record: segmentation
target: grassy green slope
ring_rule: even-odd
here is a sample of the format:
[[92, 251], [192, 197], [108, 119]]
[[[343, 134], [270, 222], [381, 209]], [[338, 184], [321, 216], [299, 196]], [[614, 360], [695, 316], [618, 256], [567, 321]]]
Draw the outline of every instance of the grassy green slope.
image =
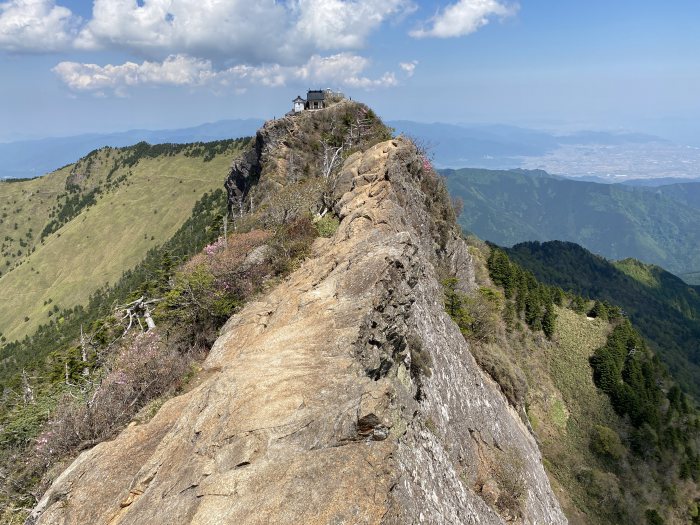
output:
[[593, 504], [591, 493], [600, 489], [592, 485], [589, 474], [593, 473], [598, 484], [607, 477], [597, 466], [598, 461], [589, 448], [590, 437], [595, 425], [611, 425], [617, 418], [605, 394], [596, 388], [592, 379], [589, 359], [596, 349], [605, 343], [610, 327], [606, 321], [590, 320], [567, 309], [557, 308], [556, 343], [536, 346], [528, 352], [524, 367], [528, 374], [528, 383], [531, 387], [528, 410], [528, 416], [538, 438], [547, 469], [553, 481], [553, 485], [571, 523], [606, 523], [598, 514], [603, 514]]
[[[692, 479], [678, 479], [674, 466], [668, 466], [669, 472], [658, 466], [661, 458], [640, 456], [632, 452], [635, 431], [629, 426], [629, 421], [616, 415], [607, 396], [595, 386], [591, 373], [590, 357], [604, 344], [612, 326], [599, 319], [591, 319], [567, 309], [558, 308], [554, 344], [544, 344], [530, 352], [523, 366], [530, 376], [530, 391], [528, 415], [535, 431], [550, 479], [571, 524], [582, 525], [617, 523], [647, 523], [646, 509], [659, 509], [669, 523], [687, 523], [697, 488]], [[608, 456], [595, 449], [602, 428], [612, 437]]]
[[57, 205], [59, 195], [66, 193], [65, 189], [66, 181], [70, 174], [71, 167], [66, 167], [42, 177], [14, 182], [0, 182], [0, 275], [7, 273], [15, 264], [24, 259], [33, 246], [37, 243], [42, 230], [49, 219], [51, 208]]
[[700, 289], [686, 284], [682, 280], [658, 267], [630, 259], [613, 263], [593, 254], [576, 244], [554, 241], [545, 243], [521, 243], [507, 250], [510, 257], [535, 274], [538, 279], [588, 297], [607, 301], [622, 306], [634, 324], [653, 344], [660, 357], [668, 366], [676, 379], [700, 400]]
[[[10, 341], [30, 334], [40, 324], [48, 321], [53, 307], [65, 308], [86, 302], [92, 292], [106, 283], [114, 283], [124, 271], [140, 262], [148, 250], [170, 238], [189, 215], [193, 205], [205, 192], [220, 187], [232, 158], [240, 151], [240, 143], [233, 142], [212, 158], [192, 155], [192, 148], [154, 156], [144, 156], [132, 165], [133, 158], [113, 172], [115, 158], [128, 161], [133, 150], [99, 150], [89, 178], [93, 187], [99, 186], [102, 190], [94, 205], [82, 209], [78, 215], [36, 245], [35, 251], [22, 259], [20, 264], [0, 278], [0, 332]], [[47, 177], [52, 192], [61, 191], [71, 170], [70, 166]], [[35, 187], [41, 180], [7, 184], [14, 192], [31, 191], [22, 186]], [[37, 225], [48, 220], [48, 213], [38, 213]], [[33, 231], [41, 230], [43, 226], [33, 225]], [[113, 183], [121, 178], [121, 184]], [[89, 188], [82, 179], [83, 187]]]
[[600, 184], [563, 179], [515, 171], [496, 171], [476, 169], [444, 170], [451, 195], [464, 199], [464, 210], [459, 220], [463, 227], [484, 239], [506, 246], [529, 240], [546, 241], [556, 239], [577, 242], [588, 249], [614, 259], [632, 257], [662, 266], [677, 274], [700, 270], [700, 209], [675, 199], [674, 195], [626, 186]]

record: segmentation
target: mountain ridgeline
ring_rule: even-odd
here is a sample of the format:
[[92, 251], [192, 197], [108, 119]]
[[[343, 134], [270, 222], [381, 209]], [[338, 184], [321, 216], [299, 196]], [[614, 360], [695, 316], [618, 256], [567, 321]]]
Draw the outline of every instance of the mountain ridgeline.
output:
[[[140, 263], [114, 262], [123, 275], [97, 286], [86, 280], [86, 299], [52, 314], [25, 338], [3, 345], [1, 374], [6, 402], [0, 413], [0, 521], [13, 524], [154, 523], [362, 523], [384, 525], [419, 523], [624, 524], [697, 523], [700, 471], [699, 415], [694, 405], [618, 307], [548, 283], [513, 254], [461, 233], [447, 188], [421, 148], [405, 137], [395, 137], [368, 106], [345, 100], [318, 111], [308, 111], [267, 122], [252, 139], [227, 146], [189, 146], [174, 152], [138, 146], [128, 152], [96, 153], [90, 170], [67, 168], [65, 173], [109, 173], [116, 153], [127, 182], [138, 174], [153, 183], [159, 163], [194, 161], [219, 170], [173, 230], [141, 248]], [[72, 206], [30, 226], [35, 233], [57, 218], [61, 224], [42, 239], [37, 234], [28, 259], [13, 259], [6, 277], [34, 263], [44, 247], [61, 240], [80, 257], [112, 248], [99, 242], [81, 244], [68, 235], [73, 224], [123, 223], [119, 187], [70, 201]], [[196, 193], [173, 180], [160, 191], [144, 195], [146, 213], [125, 214], [130, 222], [147, 224], [182, 193]], [[678, 312], [691, 312], [696, 304], [678, 289], [666, 297]], [[629, 267], [634, 282], [666, 277]], [[55, 259], [54, 264], [64, 273], [74, 260]]]
[[[110, 336], [93, 339], [100, 355], [120, 355], [91, 399], [118, 394], [144, 367], [131, 371], [129, 355], [181, 355], [182, 328], [197, 326], [194, 339], [201, 339], [202, 316], [224, 318], [232, 314], [203, 364], [198, 383], [165, 401], [152, 418], [130, 426], [113, 440], [85, 451], [45, 493], [29, 518], [35, 523], [120, 521], [181, 523], [218, 521], [288, 523], [377, 522], [406, 523], [422, 513], [429, 522], [448, 516], [461, 521], [477, 515], [485, 523], [500, 523], [504, 516], [533, 516], [527, 520], [566, 522], [545, 475], [534, 440], [496, 386], [485, 377], [468, 353], [466, 341], [435, 298], [443, 291], [431, 263], [443, 260], [467, 289], [471, 282], [470, 255], [459, 239], [449, 198], [438, 176], [426, 166], [410, 142], [394, 139], [368, 107], [343, 101], [325, 110], [269, 122], [233, 167], [227, 184], [236, 233], [212, 243], [153, 289], [163, 300], [138, 303], [155, 306], [149, 317], [156, 327], [110, 346], [112, 319], [98, 323]], [[95, 403], [69, 402], [72, 412], [57, 411], [41, 441], [43, 450], [57, 450], [55, 436], [75, 412], [93, 414]], [[456, 399], [460, 389], [474, 385], [483, 401], [469, 410]], [[468, 430], [448, 423], [445, 410], [479, 432], [483, 441], [473, 441]], [[492, 502], [480, 495], [481, 485], [500, 471]], [[513, 463], [521, 473], [516, 484], [508, 487], [501, 465]], [[300, 492], [320, 496], [316, 506], [294, 496]], [[342, 150], [342, 163], [334, 166], [327, 153]], [[506, 452], [495, 446], [496, 439], [509, 442]], [[440, 483], [430, 473], [437, 469], [446, 475]], [[458, 455], [473, 458], [460, 468]], [[426, 493], [440, 493], [432, 503]]]
[[2, 162], [0, 169], [0, 179], [33, 178], [53, 171], [62, 166], [74, 163], [75, 159], [88, 155], [92, 151], [106, 147], [117, 149], [129, 147], [140, 142], [146, 142], [152, 144], [182, 144], [205, 143], [228, 140], [232, 137], [241, 137], [252, 136], [262, 123], [260, 119], [240, 119], [238, 120], [227, 120], [204, 124], [195, 127], [172, 130], [132, 130], [123, 132], [86, 134], [82, 135], [0, 143], [0, 158]]
[[107, 148], [96, 150], [77, 162], [42, 177], [25, 181], [0, 182], [0, 290], [3, 300], [0, 304], [0, 336], [3, 341], [13, 341], [29, 335], [41, 325], [61, 317], [59, 312], [88, 302], [90, 295], [105, 284], [114, 284], [125, 271], [137, 265], [149, 250], [167, 241], [188, 217], [193, 206], [205, 193], [220, 189], [221, 174], [249, 139], [238, 139], [206, 143], [150, 145], [143, 143], [121, 149]]
[[613, 259], [634, 258], [660, 266], [678, 275], [692, 279], [692, 274], [700, 269], [700, 183], [679, 184], [657, 187], [636, 187], [619, 184], [599, 184], [555, 177], [541, 171], [461, 169], [457, 170], [443, 170], [451, 194], [463, 200], [465, 206], [458, 222], [467, 230], [500, 246], [510, 246], [519, 242], [559, 240], [575, 242], [594, 252]]

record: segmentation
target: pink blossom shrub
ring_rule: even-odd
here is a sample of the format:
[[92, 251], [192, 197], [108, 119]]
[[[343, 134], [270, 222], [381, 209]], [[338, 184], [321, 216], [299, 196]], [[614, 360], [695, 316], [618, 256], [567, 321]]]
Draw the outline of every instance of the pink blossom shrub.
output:
[[78, 452], [112, 436], [130, 420], [148, 402], [175, 390], [181, 385], [189, 366], [189, 357], [169, 349], [155, 330], [130, 336], [119, 348], [115, 355], [111, 356], [107, 365], [107, 372], [97, 387], [83, 399], [76, 399], [76, 395], [67, 395], [63, 397], [44, 431], [36, 441], [36, 452], [47, 459]]

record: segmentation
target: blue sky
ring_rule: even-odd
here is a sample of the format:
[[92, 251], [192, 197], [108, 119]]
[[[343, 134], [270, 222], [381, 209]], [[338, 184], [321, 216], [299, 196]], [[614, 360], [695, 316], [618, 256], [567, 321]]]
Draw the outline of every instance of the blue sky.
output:
[[483, 0], [286, 0], [227, 0], [0, 0], [0, 141], [97, 131], [180, 127], [229, 118], [278, 116], [289, 109], [290, 99], [308, 87], [334, 87], [373, 106], [384, 118], [426, 121], [507, 123], [551, 129], [630, 129], [665, 134], [679, 139], [697, 132], [700, 115], [700, 3], [696, 0], [641, 1]]

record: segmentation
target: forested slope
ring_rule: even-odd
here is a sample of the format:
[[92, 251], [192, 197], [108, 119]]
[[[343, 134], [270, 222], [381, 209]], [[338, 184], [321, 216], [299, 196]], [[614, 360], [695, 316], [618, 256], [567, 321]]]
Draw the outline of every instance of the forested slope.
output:
[[508, 254], [543, 281], [592, 299], [597, 299], [621, 306], [639, 331], [648, 339], [679, 382], [698, 398], [700, 393], [700, 290], [658, 267], [645, 264], [629, 259], [613, 263], [573, 243], [553, 241], [544, 243], [521, 243], [507, 250]]
[[559, 240], [575, 242], [596, 253], [615, 260], [630, 257], [661, 266], [677, 275], [697, 271], [700, 267], [700, 209], [690, 204], [690, 197], [683, 203], [674, 192], [615, 184], [600, 184], [553, 177], [541, 171], [494, 171], [477, 169], [443, 170], [451, 194], [462, 199], [465, 204], [459, 222], [466, 229], [487, 240], [502, 246], [510, 246], [519, 242]]

